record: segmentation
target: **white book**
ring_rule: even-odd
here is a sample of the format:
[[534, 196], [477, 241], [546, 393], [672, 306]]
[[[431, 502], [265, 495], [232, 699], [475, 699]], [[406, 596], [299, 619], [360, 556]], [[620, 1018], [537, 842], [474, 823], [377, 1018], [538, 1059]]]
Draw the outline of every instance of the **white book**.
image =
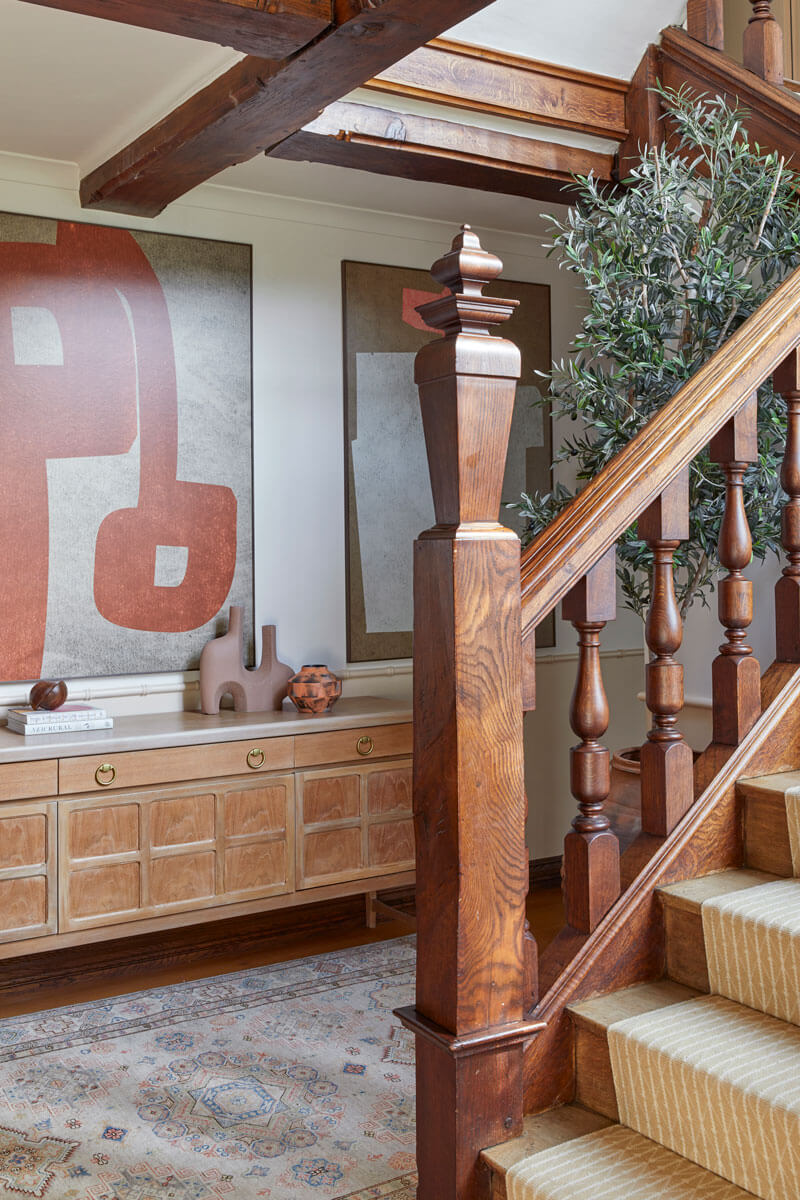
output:
[[92, 720], [106, 718], [108, 714], [105, 709], [83, 703], [67, 703], [54, 710], [33, 709], [29, 706], [9, 707], [8, 712], [8, 718], [24, 724], [55, 724], [61, 722], [72, 722], [76, 720]]
[[63, 733], [102, 729], [109, 729], [113, 727], [113, 718], [74, 720], [68, 723], [62, 722], [30, 725], [8, 718], [8, 729], [19, 734], [30, 735], [37, 735]]

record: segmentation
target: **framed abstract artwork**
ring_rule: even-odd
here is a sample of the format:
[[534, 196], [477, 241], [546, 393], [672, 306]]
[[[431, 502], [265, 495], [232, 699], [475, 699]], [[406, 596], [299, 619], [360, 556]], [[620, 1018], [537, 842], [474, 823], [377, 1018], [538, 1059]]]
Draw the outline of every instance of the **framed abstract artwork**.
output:
[[216, 617], [234, 603], [252, 614], [252, 487], [251, 250], [250, 246], [0, 213], [0, 549], [4, 566], [0, 578], [0, 679], [9, 680], [182, 670], [196, 665], [202, 645], [217, 631]]
[[[426, 326], [415, 308], [443, 291], [427, 271], [349, 261], [343, 263], [344, 362], [348, 661], [355, 662], [411, 657], [413, 624], [412, 555], [414, 538], [435, 522], [417, 388], [414, 383], [414, 355], [437, 334]], [[504, 500], [515, 500], [521, 492], [551, 487], [551, 433], [548, 406], [532, 405], [538, 394], [535, 372], [550, 368], [550, 291], [549, 286], [500, 280], [485, 291], [520, 301], [519, 307], [503, 331], [522, 351], [522, 376], [517, 392], [504, 485]], [[554, 645], [554, 623], [551, 617], [537, 631], [537, 646]], [[516, 514], [506, 509], [500, 516], [505, 524], [518, 528]]]

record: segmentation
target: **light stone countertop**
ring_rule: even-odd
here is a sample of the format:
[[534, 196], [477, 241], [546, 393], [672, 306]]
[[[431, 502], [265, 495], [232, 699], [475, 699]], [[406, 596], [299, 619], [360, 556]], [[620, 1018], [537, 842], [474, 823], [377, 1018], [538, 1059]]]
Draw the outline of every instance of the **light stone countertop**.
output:
[[196, 712], [172, 712], [116, 717], [112, 729], [50, 735], [21, 735], [0, 726], [0, 764], [16, 762], [163, 748], [177, 746], [329, 732], [373, 725], [406, 723], [411, 721], [412, 713], [408, 706], [397, 701], [371, 697], [355, 697], [341, 699], [330, 713], [319, 716], [301, 715], [290, 707], [278, 712], [242, 713], [226, 710], [214, 716]]

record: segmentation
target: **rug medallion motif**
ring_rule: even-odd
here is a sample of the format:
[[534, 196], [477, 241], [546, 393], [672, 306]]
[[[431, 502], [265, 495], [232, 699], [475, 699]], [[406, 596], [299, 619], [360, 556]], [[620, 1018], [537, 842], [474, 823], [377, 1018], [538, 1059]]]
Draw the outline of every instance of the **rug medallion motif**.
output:
[[413, 1044], [393, 1015], [393, 1007], [413, 1002], [414, 939], [403, 938], [303, 960], [0, 1021], [0, 1196], [58, 1200], [309, 1200], [413, 1200], [415, 1193]]

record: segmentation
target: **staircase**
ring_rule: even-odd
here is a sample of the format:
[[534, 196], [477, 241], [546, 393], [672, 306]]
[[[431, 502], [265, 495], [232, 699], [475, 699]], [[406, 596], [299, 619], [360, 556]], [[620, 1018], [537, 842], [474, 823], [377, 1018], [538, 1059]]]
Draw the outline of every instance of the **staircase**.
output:
[[[397, 1013], [416, 1038], [419, 1200], [685, 1200], [800, 1200], [800, 888], [800, 655], [800, 268], [794, 271], [525, 550], [499, 522], [502, 483], [520, 364], [517, 347], [492, 332], [513, 314], [514, 303], [483, 292], [503, 268], [466, 225], [431, 272], [445, 291], [419, 312], [441, 336], [422, 349], [415, 365], [437, 523], [414, 544], [414, 769], [418, 950], [416, 1004]], [[523, 714], [553, 700], [536, 693], [536, 627], [556, 609], [577, 635], [576, 683], [567, 718], [577, 739], [571, 753], [571, 789], [579, 810], [564, 841], [565, 928], [540, 956], [524, 920], [528, 880]], [[653, 723], [641, 752], [641, 832], [622, 857], [605, 806], [610, 790], [610, 755], [602, 740], [609, 723], [600, 652], [604, 628], [615, 617], [615, 545], [633, 524], [654, 554], [652, 598], [647, 625], [646, 701]], [[725, 514], [718, 541], [720, 648], [709, 647], [714, 738], [696, 763], [680, 731], [683, 682], [672, 560], [688, 529], [688, 465], [707, 448], [725, 478]], [[744, 498], [746, 466], [758, 457], [755, 394], [768, 379], [785, 404], [786, 436], [781, 474], [782, 552], [774, 594], [775, 661], [763, 672], [746, 640], [754, 618], [750, 535]], [[800, 146], [800, 102], [769, 81], [776, 45], [768, 0], [756, 0], [745, 58], [765, 69], [752, 95], [786, 115], [785, 136]], [[698, 70], [732, 70], [717, 47], [722, 0], [690, 0], [695, 33], [662, 38], [661, 69], [692, 42]], [[549, 805], [553, 797], [531, 790], [530, 805]]]
[[622, 989], [569, 1007], [576, 1053], [576, 1102], [526, 1119], [523, 1136], [485, 1152], [494, 1200], [732, 1200], [753, 1195], [765, 1200], [797, 1200], [800, 1190], [800, 776], [799, 771], [741, 780], [736, 787], [745, 820], [744, 865], [657, 889], [665, 927], [666, 975], [663, 980]]

